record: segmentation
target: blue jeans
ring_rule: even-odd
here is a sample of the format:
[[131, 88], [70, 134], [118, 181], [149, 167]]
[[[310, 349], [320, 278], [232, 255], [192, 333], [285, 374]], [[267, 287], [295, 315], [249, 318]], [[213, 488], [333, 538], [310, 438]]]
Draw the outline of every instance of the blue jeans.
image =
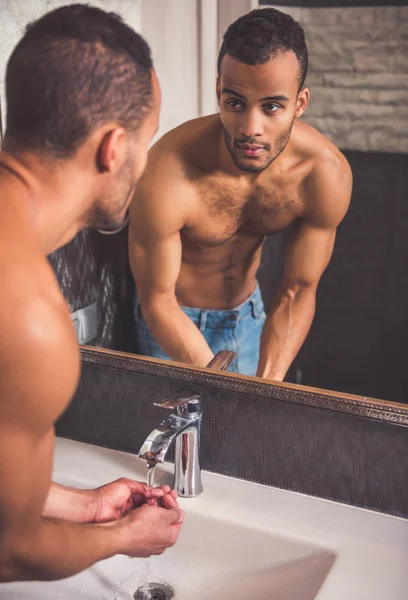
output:
[[[256, 289], [246, 301], [236, 308], [228, 310], [210, 310], [185, 307], [180, 307], [183, 311], [200, 330], [214, 354], [222, 350], [231, 350], [237, 353], [237, 357], [230, 367], [229, 371], [250, 375], [256, 374], [259, 357], [260, 338], [266, 317], [260, 290], [258, 284]], [[170, 360], [169, 356], [163, 351], [154, 339], [143, 317], [139, 301], [136, 298], [135, 307], [135, 315], [138, 347], [140, 354], [166, 360]]]

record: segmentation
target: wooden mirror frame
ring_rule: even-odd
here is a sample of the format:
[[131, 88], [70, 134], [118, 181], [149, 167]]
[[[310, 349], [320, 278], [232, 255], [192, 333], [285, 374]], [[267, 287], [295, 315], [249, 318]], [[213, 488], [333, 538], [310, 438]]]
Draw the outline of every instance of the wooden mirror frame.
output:
[[366, 397], [293, 384], [269, 381], [256, 377], [250, 377], [234, 373], [219, 372], [206, 368], [199, 368], [175, 362], [166, 362], [153, 358], [88, 346], [80, 346], [81, 359], [83, 363], [146, 374], [154, 377], [167, 378], [180, 382], [213, 387], [230, 392], [234, 392], [262, 398], [266, 400], [271, 399], [363, 417], [408, 427], [408, 405]]

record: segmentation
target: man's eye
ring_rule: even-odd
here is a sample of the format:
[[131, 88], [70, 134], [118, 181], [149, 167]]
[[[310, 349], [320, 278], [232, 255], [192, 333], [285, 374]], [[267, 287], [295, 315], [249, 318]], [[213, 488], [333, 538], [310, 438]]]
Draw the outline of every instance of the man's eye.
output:
[[236, 99], [230, 99], [227, 103], [228, 106], [233, 109], [239, 109], [243, 107], [243, 103], [240, 101]]
[[265, 112], [270, 113], [276, 112], [280, 107], [280, 106], [274, 103], [267, 103], [263, 106]]

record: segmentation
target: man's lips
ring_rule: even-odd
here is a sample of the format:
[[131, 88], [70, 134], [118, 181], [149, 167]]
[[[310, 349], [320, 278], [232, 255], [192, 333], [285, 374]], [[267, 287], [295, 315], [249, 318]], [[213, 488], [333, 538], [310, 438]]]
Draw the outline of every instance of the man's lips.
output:
[[256, 157], [260, 155], [265, 149], [264, 147], [259, 146], [255, 146], [244, 144], [237, 144], [237, 145], [247, 157]]

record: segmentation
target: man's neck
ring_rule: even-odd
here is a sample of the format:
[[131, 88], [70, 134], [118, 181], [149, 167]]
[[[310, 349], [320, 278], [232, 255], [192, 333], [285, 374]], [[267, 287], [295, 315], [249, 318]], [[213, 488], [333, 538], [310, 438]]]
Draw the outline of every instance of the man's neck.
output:
[[86, 204], [85, 181], [79, 170], [63, 164], [59, 165], [52, 161], [43, 160], [30, 153], [10, 153], [3, 150], [0, 154], [0, 171], [3, 171], [1, 179], [15, 190], [15, 196], [20, 195], [25, 199], [29, 216], [36, 236], [43, 251], [47, 255], [70, 241], [84, 225], [83, 220], [84, 208]]

